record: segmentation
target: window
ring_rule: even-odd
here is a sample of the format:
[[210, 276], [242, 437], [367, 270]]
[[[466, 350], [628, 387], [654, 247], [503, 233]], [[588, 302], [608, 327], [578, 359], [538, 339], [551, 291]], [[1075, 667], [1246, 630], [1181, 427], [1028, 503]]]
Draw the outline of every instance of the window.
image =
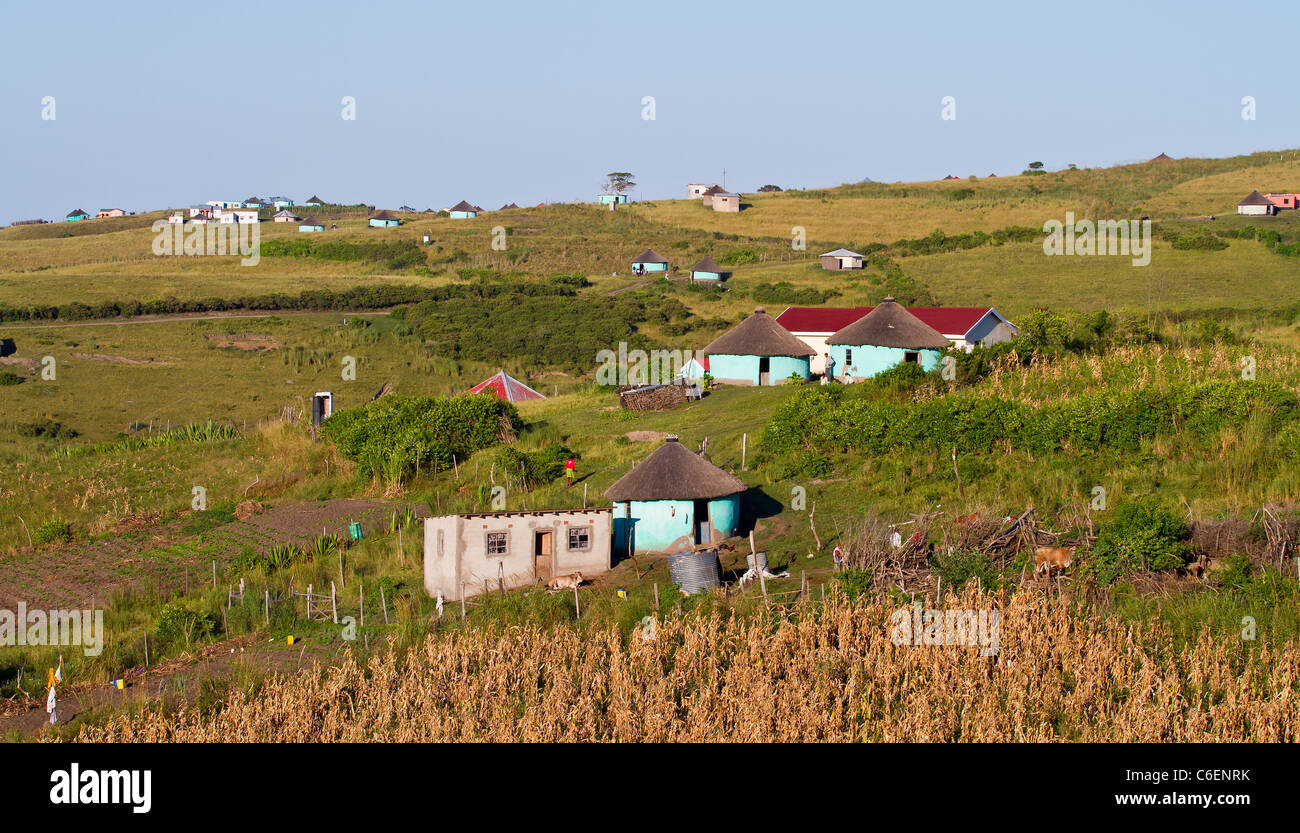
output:
[[919, 352], [913, 351], [905, 351], [904, 360], [905, 363], [917, 363], [919, 360]]
[[845, 364], [847, 368], [853, 365], [852, 349], [846, 349], [846, 353]]
[[502, 556], [506, 555], [507, 549], [508, 533], [504, 532], [488, 532], [486, 535], [486, 551], [489, 556]]
[[591, 527], [586, 526], [582, 527], [571, 527], [568, 531], [568, 550], [589, 550], [591, 546], [590, 534], [591, 532]]

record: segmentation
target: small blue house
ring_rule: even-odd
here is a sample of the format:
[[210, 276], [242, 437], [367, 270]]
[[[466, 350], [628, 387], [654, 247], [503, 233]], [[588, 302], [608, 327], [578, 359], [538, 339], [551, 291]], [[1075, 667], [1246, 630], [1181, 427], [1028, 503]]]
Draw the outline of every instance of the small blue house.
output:
[[833, 374], [836, 379], [847, 382], [875, 376], [902, 363], [916, 362], [927, 372], [939, 366], [941, 353], [951, 345], [951, 341], [891, 298], [887, 297], [868, 314], [839, 330], [826, 339], [829, 355], [834, 364]]
[[395, 214], [386, 210], [382, 210], [372, 215], [369, 219], [369, 226], [377, 228], [396, 227], [400, 225], [401, 221]]
[[722, 267], [709, 256], [705, 256], [691, 268], [690, 276], [692, 281], [719, 283], [730, 273], [724, 271]]
[[77, 221], [89, 219], [89, 214], [83, 210], [79, 209], [75, 209], [66, 215], [66, 221]]
[[293, 201], [286, 197], [278, 196], [270, 198], [270, 200], [274, 208], [279, 209], [283, 209], [291, 207], [294, 205]]
[[303, 203], [304, 206], [320, 206], [324, 205], [323, 201], [317, 196], [314, 195]]
[[614, 502], [614, 549], [625, 554], [687, 550], [699, 544], [715, 544], [738, 533], [740, 522], [741, 494], [748, 489], [744, 482], [681, 445], [676, 435], [669, 435], [662, 445], [607, 490], [606, 497]]
[[649, 272], [668, 272], [669, 262], [666, 258], [659, 255], [651, 249], [647, 249], [632, 262], [633, 271], [638, 273]]
[[476, 218], [478, 211], [476, 207], [463, 200], [448, 210], [450, 217], [454, 219], [463, 219]]
[[324, 223], [314, 219], [306, 218], [301, 220], [298, 229], [299, 232], [322, 232], [326, 229]]
[[709, 373], [717, 383], [737, 385], [766, 386], [783, 384], [793, 376], [805, 380], [810, 377], [810, 361], [814, 353], [813, 349], [767, 315], [764, 307], [758, 307], [753, 314], [706, 346], [703, 351], [709, 358]]
[[610, 205], [627, 204], [629, 200], [627, 195], [623, 194], [601, 194], [599, 197], [599, 204], [604, 205]]

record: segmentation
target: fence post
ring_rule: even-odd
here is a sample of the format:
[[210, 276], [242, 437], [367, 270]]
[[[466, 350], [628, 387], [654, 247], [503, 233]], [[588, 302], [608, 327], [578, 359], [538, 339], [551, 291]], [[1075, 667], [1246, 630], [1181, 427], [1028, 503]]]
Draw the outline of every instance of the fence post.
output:
[[335, 585], [331, 581], [331, 590], [332, 612], [333, 623], [338, 624], [337, 609], [337, 597]]
[[269, 588], [264, 590], [264, 616], [266, 625], [269, 627]]
[[358, 585], [359, 593], [360, 621], [360, 626], [364, 628], [364, 581]]
[[217, 586], [216, 577], [216, 569], [215, 558], [212, 562], [213, 582], [213, 587], [215, 590]]
[[660, 605], [658, 588], [657, 581], [653, 586], [654, 591], [655, 607], [656, 611], [658, 611]]
[[460, 591], [460, 601], [462, 620], [466, 619], [465, 590], [465, 586], [464, 582], [461, 582]]
[[307, 589], [307, 618], [309, 622], [312, 618], [312, 584], [309, 582]]
[[576, 583], [573, 589], [575, 598], [576, 618], [580, 620], [581, 615], [580, 604], [577, 585], [576, 587]]
[[381, 600], [381, 605], [383, 612], [386, 625], [390, 624], [386, 608], [386, 600], [383, 586], [381, 582], [380, 586]]

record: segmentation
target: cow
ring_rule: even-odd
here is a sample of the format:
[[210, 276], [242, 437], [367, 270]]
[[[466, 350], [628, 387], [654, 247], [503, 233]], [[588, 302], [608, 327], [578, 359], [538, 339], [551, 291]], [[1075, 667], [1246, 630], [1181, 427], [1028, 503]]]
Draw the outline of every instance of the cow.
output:
[[1047, 575], [1049, 578], [1053, 570], [1063, 571], [1071, 566], [1076, 549], [1076, 546], [1064, 547], [1045, 547], [1041, 546], [1036, 549], [1034, 560], [1035, 566], [1035, 575]]
[[547, 583], [547, 588], [554, 593], [560, 590], [575, 589], [579, 587], [584, 581], [581, 571], [569, 574], [556, 576]]

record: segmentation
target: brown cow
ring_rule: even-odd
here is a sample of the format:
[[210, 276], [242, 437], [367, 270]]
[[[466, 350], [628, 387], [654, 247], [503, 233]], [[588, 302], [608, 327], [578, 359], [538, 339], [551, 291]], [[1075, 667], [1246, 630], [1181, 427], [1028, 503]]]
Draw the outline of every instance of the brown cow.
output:
[[557, 591], [567, 589], [575, 589], [581, 585], [584, 580], [580, 571], [569, 574], [556, 576], [547, 583], [548, 590]]
[[1035, 566], [1035, 575], [1046, 574], [1049, 578], [1053, 570], [1063, 571], [1071, 566], [1076, 549], [1076, 546], [1066, 547], [1045, 547], [1039, 546], [1036, 551], [1034, 560]]

